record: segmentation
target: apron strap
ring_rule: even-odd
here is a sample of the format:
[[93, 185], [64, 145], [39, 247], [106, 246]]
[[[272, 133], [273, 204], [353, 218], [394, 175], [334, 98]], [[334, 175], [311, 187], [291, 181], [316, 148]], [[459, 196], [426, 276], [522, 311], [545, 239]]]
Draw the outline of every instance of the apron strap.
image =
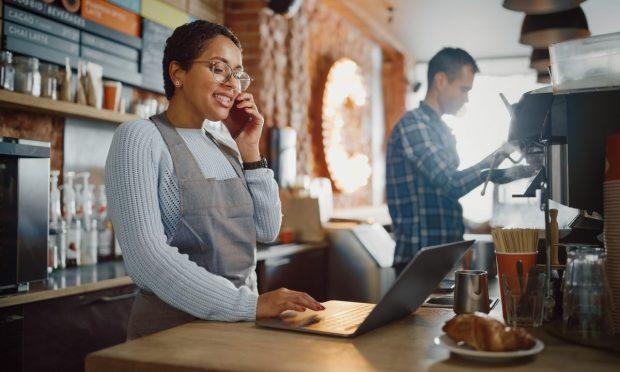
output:
[[[182, 164], [183, 166], [175, 167], [175, 171], [180, 184], [180, 180], [190, 180], [203, 179], [204, 176], [194, 157], [189, 150], [182, 138], [166, 118], [165, 113], [152, 116], [150, 120], [156, 125], [169, 149], [174, 165]], [[180, 158], [185, 161], [180, 162]]]
[[246, 189], [248, 188], [241, 162], [240, 161], [238, 152], [217, 138], [207, 130], [205, 128], [205, 133], [214, 143], [226, 157], [238, 175], [241, 179]]

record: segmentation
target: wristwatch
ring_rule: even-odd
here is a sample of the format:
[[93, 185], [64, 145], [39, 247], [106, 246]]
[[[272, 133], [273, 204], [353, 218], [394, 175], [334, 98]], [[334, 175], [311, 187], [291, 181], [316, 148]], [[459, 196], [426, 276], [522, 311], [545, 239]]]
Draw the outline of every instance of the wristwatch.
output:
[[259, 161], [251, 162], [245, 162], [242, 164], [244, 170], [250, 170], [262, 168], [268, 168], [268, 164], [267, 159], [263, 156], [262, 155]]

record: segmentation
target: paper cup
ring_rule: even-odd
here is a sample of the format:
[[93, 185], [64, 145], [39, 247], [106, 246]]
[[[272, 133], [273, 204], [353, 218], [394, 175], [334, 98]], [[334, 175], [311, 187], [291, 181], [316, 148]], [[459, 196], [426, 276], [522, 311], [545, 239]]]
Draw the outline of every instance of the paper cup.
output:
[[113, 81], [104, 81], [103, 86], [104, 92], [103, 107], [108, 110], [114, 111], [118, 111], [122, 86], [121, 82]]
[[538, 252], [526, 253], [504, 253], [496, 251], [497, 270], [498, 276], [500, 279], [500, 292], [503, 316], [505, 321], [507, 321], [506, 304], [504, 297], [504, 285], [501, 279], [503, 274], [517, 275], [517, 262], [521, 259], [523, 268], [523, 276], [527, 275], [532, 267], [536, 265], [537, 256]]
[[616, 133], [608, 136], [607, 135], [606, 152], [605, 177], [605, 181], [620, 180], [620, 133]]

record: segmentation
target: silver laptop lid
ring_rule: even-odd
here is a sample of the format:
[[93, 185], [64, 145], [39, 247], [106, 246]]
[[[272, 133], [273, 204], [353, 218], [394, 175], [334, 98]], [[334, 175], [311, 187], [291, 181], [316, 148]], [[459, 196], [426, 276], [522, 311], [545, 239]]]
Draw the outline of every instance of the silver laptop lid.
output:
[[392, 321], [408, 315], [419, 307], [437, 287], [440, 282], [453, 268], [469, 247], [473, 244], [474, 240], [470, 240], [422, 248], [403, 270], [393, 285], [356, 331], [356, 335], [369, 331]]

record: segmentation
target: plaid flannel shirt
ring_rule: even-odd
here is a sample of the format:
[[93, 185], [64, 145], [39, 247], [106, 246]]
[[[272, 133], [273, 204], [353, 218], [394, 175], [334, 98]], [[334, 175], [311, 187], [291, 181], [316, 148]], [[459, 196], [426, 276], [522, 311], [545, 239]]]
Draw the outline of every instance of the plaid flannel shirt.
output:
[[472, 167], [462, 170], [457, 170], [460, 161], [456, 149], [456, 141], [452, 132], [435, 111], [422, 101], [419, 108], [406, 113], [395, 126], [390, 136], [387, 147], [386, 170], [386, 187], [388, 208], [392, 219], [396, 244], [394, 264], [406, 263], [423, 247], [462, 240], [464, 229], [462, 209], [458, 199], [482, 183], [479, 175], [481, 170], [490, 166], [490, 159], [486, 158]]

